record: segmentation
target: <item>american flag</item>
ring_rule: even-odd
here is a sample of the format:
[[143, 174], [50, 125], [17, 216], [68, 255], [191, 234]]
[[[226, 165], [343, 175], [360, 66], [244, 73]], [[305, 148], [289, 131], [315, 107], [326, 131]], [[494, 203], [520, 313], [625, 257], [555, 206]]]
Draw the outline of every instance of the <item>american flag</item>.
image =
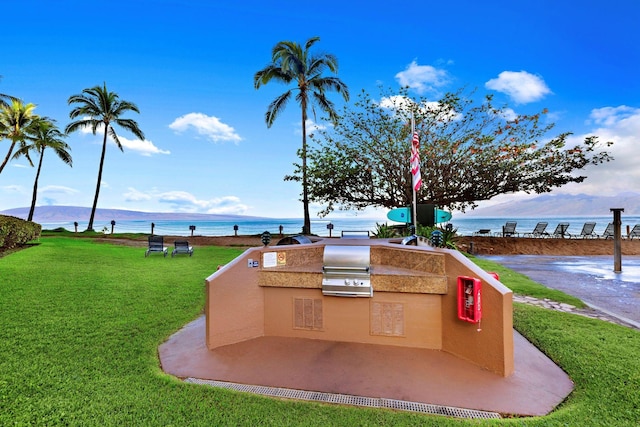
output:
[[411, 161], [410, 161], [412, 177], [412, 182], [414, 191], [418, 191], [422, 184], [421, 176], [420, 171], [420, 160], [419, 149], [420, 147], [418, 133], [417, 131], [413, 133], [411, 155]]

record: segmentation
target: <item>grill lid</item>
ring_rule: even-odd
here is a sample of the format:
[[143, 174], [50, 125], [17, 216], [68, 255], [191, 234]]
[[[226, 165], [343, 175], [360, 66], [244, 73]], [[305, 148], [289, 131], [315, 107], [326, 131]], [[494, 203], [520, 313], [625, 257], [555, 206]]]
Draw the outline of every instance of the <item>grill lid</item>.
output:
[[356, 269], [368, 270], [370, 265], [370, 246], [348, 246], [336, 245], [334, 246], [328, 245], [324, 247], [323, 264], [323, 270]]

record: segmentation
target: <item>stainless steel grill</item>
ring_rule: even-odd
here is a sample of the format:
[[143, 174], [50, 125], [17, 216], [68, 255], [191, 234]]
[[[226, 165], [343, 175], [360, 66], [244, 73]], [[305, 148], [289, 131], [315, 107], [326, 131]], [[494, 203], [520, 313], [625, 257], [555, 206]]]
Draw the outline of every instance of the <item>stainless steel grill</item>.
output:
[[370, 246], [348, 246], [338, 245], [334, 246], [328, 245], [324, 247], [323, 264], [323, 274], [322, 291], [324, 295], [351, 297], [371, 297], [373, 294], [370, 277]]

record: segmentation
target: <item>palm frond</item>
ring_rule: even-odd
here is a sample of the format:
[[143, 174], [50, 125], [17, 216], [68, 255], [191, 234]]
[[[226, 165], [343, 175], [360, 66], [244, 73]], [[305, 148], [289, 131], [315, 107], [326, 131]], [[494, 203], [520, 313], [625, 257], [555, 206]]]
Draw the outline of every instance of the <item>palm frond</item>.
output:
[[265, 118], [268, 127], [271, 127], [277, 116], [283, 111], [291, 96], [292, 91], [288, 91], [276, 98], [269, 106], [266, 113]]

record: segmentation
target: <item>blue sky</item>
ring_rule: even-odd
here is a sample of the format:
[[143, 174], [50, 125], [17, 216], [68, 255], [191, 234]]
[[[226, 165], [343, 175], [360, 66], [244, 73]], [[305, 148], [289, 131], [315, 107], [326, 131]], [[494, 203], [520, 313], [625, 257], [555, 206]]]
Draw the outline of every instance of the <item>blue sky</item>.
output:
[[[0, 91], [37, 105], [36, 113], [56, 119], [62, 130], [69, 121], [67, 99], [87, 88], [102, 84], [138, 106], [141, 113], [126, 116], [137, 120], [146, 137], [144, 142], [117, 128], [125, 149], [121, 153], [113, 143], [108, 147], [98, 207], [147, 211], [220, 213], [289, 218], [302, 216], [299, 183], [283, 182], [284, 175], [291, 173], [301, 141], [300, 110], [293, 101], [269, 130], [263, 121], [267, 105], [288, 87], [274, 82], [255, 90], [252, 75], [269, 63], [272, 46], [283, 39], [303, 43], [312, 35], [322, 38], [313, 48], [336, 55], [340, 66], [338, 75], [349, 87], [353, 101], [362, 89], [378, 97], [378, 85], [396, 89], [403, 83], [411, 86], [414, 93], [434, 97], [465, 86], [481, 94], [490, 93], [519, 113], [537, 112], [547, 107], [556, 127], [554, 134], [572, 130], [578, 139], [593, 133], [613, 142], [614, 163], [586, 172], [589, 177], [583, 184], [566, 186], [553, 192], [613, 195], [625, 191], [637, 191], [640, 180], [640, 33], [640, 2], [635, 0], [515, 2], [511, 1], [403, 2], [368, 1], [276, 2], [237, 1], [115, 0], [101, 4], [66, 0], [3, 3], [3, 54], [0, 63]], [[47, 152], [39, 184], [38, 205], [66, 205], [91, 206], [96, 186], [101, 137], [77, 132], [66, 139], [72, 149], [73, 168], [67, 166]], [[30, 205], [35, 170], [23, 159], [12, 161], [0, 175], [0, 210]], [[0, 140], [0, 155], [4, 158], [9, 143]], [[386, 211], [368, 211], [365, 215], [383, 217]], [[521, 195], [506, 195], [489, 202], [494, 203]], [[337, 105], [342, 105], [340, 96], [329, 94]], [[322, 207], [312, 206], [313, 217]]]

